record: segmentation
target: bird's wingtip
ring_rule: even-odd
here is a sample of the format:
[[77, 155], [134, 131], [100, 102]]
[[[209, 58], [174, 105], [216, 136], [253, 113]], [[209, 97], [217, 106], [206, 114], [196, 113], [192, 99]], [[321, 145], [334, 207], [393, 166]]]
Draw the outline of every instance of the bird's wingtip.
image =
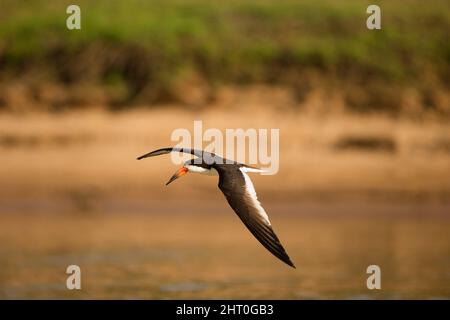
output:
[[292, 261], [290, 260], [286, 262], [289, 266], [295, 269], [296, 269], [296, 267]]
[[289, 266], [295, 269], [296, 269], [296, 266], [295, 265], [287, 254], [286, 255], [283, 259], [280, 259], [284, 262]]
[[146, 154], [145, 154], [138, 157], [135, 159], [139, 160], [149, 157], [151, 157], [153, 154], [153, 152], [151, 152]]
[[166, 154], [172, 151], [173, 148], [163, 148], [161, 149], [155, 150], [145, 154], [138, 157], [137, 156], [137, 160], [140, 160], [145, 158], [152, 157], [164, 154]]

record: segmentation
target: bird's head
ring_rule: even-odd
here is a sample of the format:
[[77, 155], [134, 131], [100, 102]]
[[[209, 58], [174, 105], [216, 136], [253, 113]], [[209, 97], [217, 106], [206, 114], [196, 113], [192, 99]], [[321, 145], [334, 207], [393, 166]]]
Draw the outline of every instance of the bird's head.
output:
[[203, 163], [197, 163], [196, 159], [193, 159], [186, 161], [180, 169], [176, 171], [166, 184], [167, 185], [169, 184], [178, 178], [188, 173], [189, 172], [197, 173], [209, 175], [214, 174], [213, 169], [212, 171], [212, 166], [202, 162]]

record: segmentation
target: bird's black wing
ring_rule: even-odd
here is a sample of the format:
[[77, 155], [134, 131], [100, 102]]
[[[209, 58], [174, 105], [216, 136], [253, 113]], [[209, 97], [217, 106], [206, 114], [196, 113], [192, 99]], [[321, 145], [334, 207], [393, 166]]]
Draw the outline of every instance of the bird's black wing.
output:
[[274, 232], [268, 217], [257, 198], [256, 192], [250, 179], [246, 173], [241, 168], [234, 166], [227, 166], [227, 170], [222, 166], [219, 170], [219, 188], [224, 194], [229, 204], [249, 230], [268, 251], [290, 266], [296, 268], [290, 259], [275, 233]]
[[203, 161], [209, 164], [218, 163], [224, 163], [224, 159], [218, 156], [213, 153], [210, 153], [202, 150], [187, 148], [179, 148], [167, 147], [169, 148], [164, 148], [153, 151], [143, 155], [137, 158], [137, 160], [140, 160], [145, 158], [150, 157], [166, 154], [172, 152], [179, 152], [184, 153], [191, 154], [199, 158], [203, 159]]

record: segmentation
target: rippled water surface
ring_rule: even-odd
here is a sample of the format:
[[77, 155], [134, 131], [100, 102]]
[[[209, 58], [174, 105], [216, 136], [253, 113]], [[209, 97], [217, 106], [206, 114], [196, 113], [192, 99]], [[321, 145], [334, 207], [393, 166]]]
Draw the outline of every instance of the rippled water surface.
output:
[[[298, 216], [294, 214], [280, 215], [272, 218], [275, 229], [297, 267], [293, 269], [286, 266], [263, 249], [230, 212], [213, 214], [134, 214], [130, 213], [52, 214], [1, 214], [0, 219], [0, 298], [121, 298], [131, 299], [192, 298], [276, 298], [299, 299], [342, 298], [347, 299], [450, 298], [450, 219], [443, 217], [413, 217], [402, 215], [386, 217], [368, 216]], [[66, 267], [72, 264], [80, 265], [82, 272], [82, 291], [70, 291], [66, 289]], [[373, 264], [380, 265], [382, 272], [382, 289], [370, 291], [366, 286], [366, 267]]]

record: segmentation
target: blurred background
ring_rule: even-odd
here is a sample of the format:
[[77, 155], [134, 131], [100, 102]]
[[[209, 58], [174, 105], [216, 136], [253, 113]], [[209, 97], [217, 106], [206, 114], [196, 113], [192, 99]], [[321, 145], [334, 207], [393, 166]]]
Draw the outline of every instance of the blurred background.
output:
[[[0, 299], [23, 298], [222, 298], [351, 299], [450, 298], [450, 5], [448, 1], [384, 1], [228, 0], [218, 3], [204, 0], [128, 1], [76, 1], [81, 9], [81, 30], [66, 29], [66, 9], [73, 1], [0, 1], [0, 221]], [[242, 225], [217, 188], [217, 178], [189, 175], [166, 188], [164, 184], [177, 168], [167, 155], [138, 162], [135, 157], [155, 149], [173, 145], [169, 135], [177, 128], [193, 129], [193, 120], [202, 120], [205, 128], [280, 128], [280, 172], [272, 176], [251, 176], [278, 235], [298, 269], [290, 269], [269, 254]], [[82, 269], [82, 291], [67, 291], [65, 268], [74, 263]], [[374, 263], [382, 269], [382, 290], [368, 290], [366, 268]], [[382, 30], [367, 30], [367, 6], [375, 3], [381, 7]]]

